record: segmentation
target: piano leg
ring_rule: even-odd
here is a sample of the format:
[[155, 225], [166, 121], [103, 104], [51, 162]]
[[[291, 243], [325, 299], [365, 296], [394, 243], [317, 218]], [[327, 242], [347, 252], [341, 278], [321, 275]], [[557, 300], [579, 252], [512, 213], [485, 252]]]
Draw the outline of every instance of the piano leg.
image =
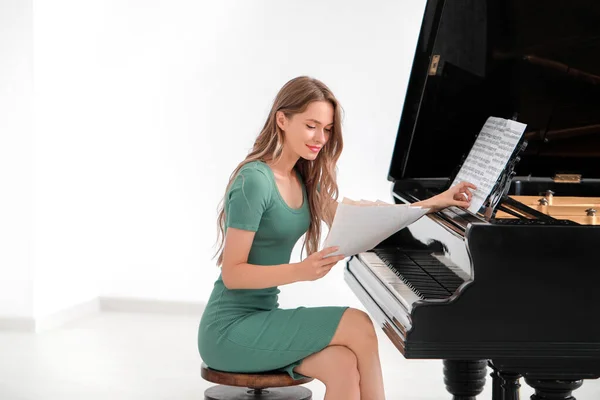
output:
[[582, 386], [584, 380], [560, 380], [540, 379], [526, 378], [525, 381], [528, 385], [535, 389], [535, 394], [531, 396], [531, 400], [577, 400], [570, 394], [575, 390]]
[[501, 386], [502, 388], [502, 395], [501, 400], [520, 400], [519, 390], [521, 386], [519, 382], [521, 375], [516, 373], [506, 372], [500, 371], [499, 376], [502, 382]]
[[477, 395], [483, 391], [487, 372], [487, 360], [468, 361], [448, 360], [444, 360], [444, 381], [446, 385], [446, 389], [453, 395], [453, 400], [475, 400]]
[[496, 368], [491, 360], [489, 364], [493, 371], [490, 375], [493, 379], [492, 400], [520, 400], [520, 395], [519, 390], [521, 386], [519, 381], [522, 376], [520, 374], [511, 372], [501, 371]]

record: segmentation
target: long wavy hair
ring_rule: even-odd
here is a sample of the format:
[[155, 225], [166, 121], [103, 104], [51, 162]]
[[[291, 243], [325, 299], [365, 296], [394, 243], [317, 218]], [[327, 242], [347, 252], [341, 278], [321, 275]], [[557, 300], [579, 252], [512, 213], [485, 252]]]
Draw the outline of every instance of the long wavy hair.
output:
[[330, 198], [337, 202], [338, 196], [338, 188], [336, 180], [337, 163], [343, 148], [343, 144], [341, 124], [342, 114], [341, 106], [329, 88], [319, 80], [305, 76], [300, 76], [289, 81], [281, 88], [274, 101], [266, 121], [251, 150], [244, 160], [236, 167], [230, 176], [225, 195], [219, 205], [218, 212], [218, 234], [217, 265], [222, 266], [225, 234], [225, 203], [227, 194], [237, 174], [244, 165], [250, 162], [258, 160], [268, 163], [277, 163], [281, 156], [284, 144], [284, 133], [278, 126], [276, 122], [276, 113], [281, 110], [289, 120], [295, 114], [304, 112], [310, 103], [316, 101], [328, 101], [334, 107], [334, 117], [333, 126], [327, 142], [321, 149], [315, 160], [308, 160], [301, 158], [296, 163], [295, 167], [302, 177], [306, 187], [310, 212], [310, 224], [305, 236], [303, 248], [309, 255], [318, 250], [321, 237], [321, 219], [332, 219], [328, 205]]

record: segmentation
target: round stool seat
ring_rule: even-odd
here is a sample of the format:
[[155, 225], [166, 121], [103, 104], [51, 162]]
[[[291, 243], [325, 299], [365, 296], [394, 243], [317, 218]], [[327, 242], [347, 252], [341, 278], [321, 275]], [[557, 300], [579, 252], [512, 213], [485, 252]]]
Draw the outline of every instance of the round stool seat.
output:
[[307, 383], [313, 380], [313, 378], [305, 378], [297, 380], [292, 379], [287, 373], [278, 371], [273, 371], [262, 373], [233, 373], [215, 370], [208, 367], [203, 363], [201, 369], [201, 374], [202, 378], [210, 382], [220, 384], [210, 388], [205, 391], [205, 400], [240, 400], [244, 399], [283, 400], [312, 400], [312, 392], [306, 388], [298, 387], [289, 387]]

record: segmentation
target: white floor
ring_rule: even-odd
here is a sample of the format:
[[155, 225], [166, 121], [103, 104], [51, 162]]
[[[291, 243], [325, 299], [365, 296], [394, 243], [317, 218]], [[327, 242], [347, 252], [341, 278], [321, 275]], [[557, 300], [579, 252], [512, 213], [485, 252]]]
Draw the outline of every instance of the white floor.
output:
[[[197, 317], [147, 314], [114, 313], [103, 313], [73, 322], [61, 328], [37, 334], [0, 331], [0, 400], [91, 400], [101, 399], [120, 400], [203, 400], [203, 390], [212, 385], [200, 377], [200, 361], [196, 347], [196, 332], [198, 321]], [[451, 399], [443, 386], [441, 361], [423, 361], [405, 360], [381, 331], [380, 350], [388, 399], [427, 400]], [[579, 400], [591, 400], [600, 398], [600, 381], [587, 381], [576, 393]], [[307, 385], [313, 392], [313, 399], [323, 399], [324, 387], [318, 380]], [[491, 399], [491, 381], [489, 377], [485, 390], [477, 399]], [[532, 392], [525, 384], [520, 395], [523, 400], [528, 399]]]

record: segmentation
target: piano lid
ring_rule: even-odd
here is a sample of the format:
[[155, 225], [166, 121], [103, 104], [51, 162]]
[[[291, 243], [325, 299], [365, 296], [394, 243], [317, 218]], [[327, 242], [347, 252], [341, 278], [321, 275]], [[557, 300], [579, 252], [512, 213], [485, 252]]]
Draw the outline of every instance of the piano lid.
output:
[[516, 169], [517, 176], [553, 177], [557, 173], [581, 174], [583, 178], [600, 178], [600, 2], [595, 0], [428, 0], [418, 41], [389, 172], [389, 180], [450, 177], [467, 154], [486, 119], [490, 116], [513, 118], [527, 124], [525, 137], [529, 144]]

